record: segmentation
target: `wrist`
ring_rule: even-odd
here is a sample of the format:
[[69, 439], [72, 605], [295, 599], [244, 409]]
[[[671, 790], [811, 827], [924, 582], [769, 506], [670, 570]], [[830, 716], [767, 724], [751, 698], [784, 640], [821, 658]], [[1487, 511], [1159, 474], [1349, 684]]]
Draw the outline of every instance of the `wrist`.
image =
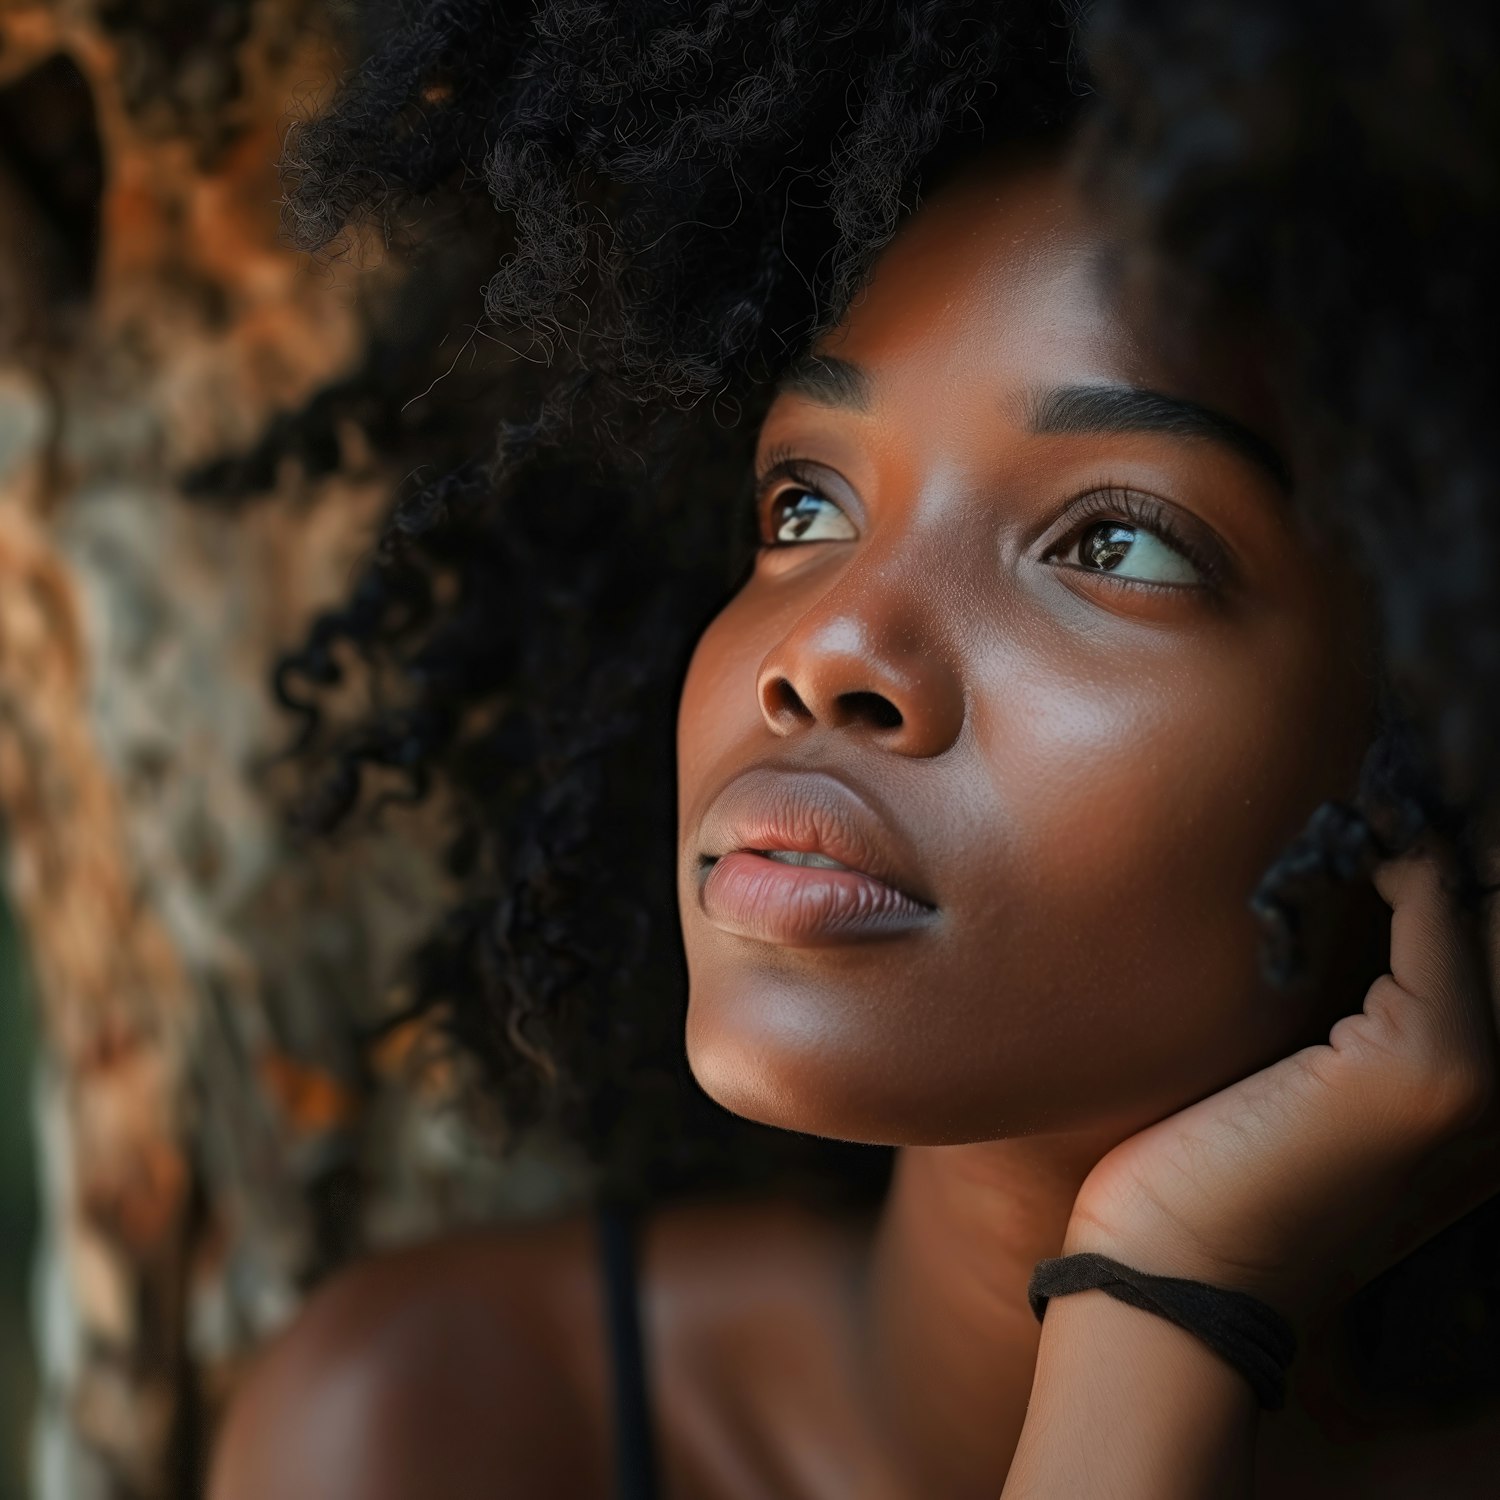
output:
[[1079, 1204], [1070, 1219], [1059, 1254], [1064, 1256], [1087, 1253], [1102, 1254], [1149, 1275], [1172, 1277], [1201, 1282], [1210, 1287], [1245, 1293], [1261, 1300], [1288, 1321], [1300, 1335], [1309, 1321], [1315, 1299], [1310, 1282], [1302, 1271], [1289, 1267], [1257, 1267], [1213, 1253], [1200, 1243], [1157, 1224], [1126, 1231], [1109, 1224]]
[[[1103, 1491], [1105, 1458], [1086, 1435], [1109, 1433], [1108, 1492], [1112, 1495], [1195, 1500], [1248, 1494], [1260, 1410], [1246, 1381], [1190, 1333], [1152, 1314], [1093, 1290], [1060, 1298], [1049, 1305], [1043, 1325], [1031, 1402], [1004, 1495], [1018, 1497], [1095, 1495]], [[1077, 1433], [1078, 1441], [1058, 1442], [1058, 1432]]]
[[1037, 1318], [1044, 1321], [1047, 1309], [1058, 1296], [1067, 1299], [1089, 1291], [1102, 1291], [1111, 1298], [1176, 1326], [1212, 1350], [1216, 1356], [1246, 1379], [1261, 1406], [1274, 1411], [1285, 1405], [1286, 1373], [1300, 1342], [1294, 1328], [1278, 1311], [1261, 1299], [1236, 1289], [1216, 1286], [1200, 1279], [1154, 1274], [1099, 1252], [1081, 1252], [1038, 1262], [1028, 1286], [1028, 1299]]

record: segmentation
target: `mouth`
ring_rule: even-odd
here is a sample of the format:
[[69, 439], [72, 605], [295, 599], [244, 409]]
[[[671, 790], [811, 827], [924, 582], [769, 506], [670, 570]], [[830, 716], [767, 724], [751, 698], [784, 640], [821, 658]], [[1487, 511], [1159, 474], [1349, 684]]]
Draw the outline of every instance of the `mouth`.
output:
[[850, 867], [826, 855], [813, 851], [768, 849], [745, 851], [759, 854], [770, 860], [791, 865], [804, 867], [848, 870]]
[[713, 925], [738, 936], [789, 947], [819, 947], [890, 937], [930, 925], [938, 915], [936, 905], [920, 896], [915, 866], [897, 833], [854, 788], [833, 775], [758, 767], [728, 784], [704, 818], [703, 847], [698, 860], [698, 906]]

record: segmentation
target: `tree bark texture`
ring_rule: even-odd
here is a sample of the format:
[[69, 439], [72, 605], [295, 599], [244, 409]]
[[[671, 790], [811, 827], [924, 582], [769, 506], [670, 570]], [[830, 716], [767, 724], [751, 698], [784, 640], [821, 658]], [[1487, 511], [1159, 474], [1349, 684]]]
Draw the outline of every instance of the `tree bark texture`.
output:
[[441, 802], [387, 813], [378, 829], [311, 845], [291, 838], [285, 813], [299, 774], [276, 755], [293, 728], [269, 693], [271, 665], [318, 611], [343, 598], [396, 480], [348, 428], [335, 470], [315, 477], [289, 462], [266, 498], [218, 507], [184, 497], [177, 476], [253, 443], [272, 420], [359, 366], [386, 274], [307, 261], [280, 238], [275, 164], [284, 120], [329, 84], [338, 66], [324, 0], [0, 0], [0, 814], [8, 887], [36, 980], [44, 1058], [38, 1096], [45, 1220], [38, 1314], [42, 1396], [36, 1447], [36, 1500], [163, 1500], [198, 1495], [211, 1426], [253, 1345], [287, 1318], [310, 1283], [349, 1256], [525, 1201], [525, 1179], [499, 1166], [453, 1106], [458, 1072], [418, 1022], [363, 1045], [370, 1024], [400, 1009], [399, 962], [443, 902]]

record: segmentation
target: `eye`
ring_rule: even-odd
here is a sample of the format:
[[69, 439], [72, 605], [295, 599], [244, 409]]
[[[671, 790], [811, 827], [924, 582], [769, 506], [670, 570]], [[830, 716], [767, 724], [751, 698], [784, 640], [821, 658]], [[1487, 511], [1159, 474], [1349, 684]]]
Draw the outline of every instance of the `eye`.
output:
[[1227, 553], [1213, 531], [1190, 514], [1147, 493], [1123, 488], [1110, 487], [1085, 494], [1068, 507], [1069, 528], [1064, 538], [1044, 555], [1045, 561], [1149, 588], [1205, 590], [1216, 594], [1231, 583], [1235, 571]]
[[1199, 569], [1182, 553], [1158, 535], [1137, 524], [1103, 521], [1089, 525], [1057, 556], [1059, 560], [1090, 571], [1108, 572], [1118, 577], [1153, 583], [1191, 585], [1203, 582]]
[[856, 539], [857, 533], [849, 517], [834, 502], [806, 488], [789, 486], [776, 493], [767, 505], [767, 523], [770, 534], [769, 545]]

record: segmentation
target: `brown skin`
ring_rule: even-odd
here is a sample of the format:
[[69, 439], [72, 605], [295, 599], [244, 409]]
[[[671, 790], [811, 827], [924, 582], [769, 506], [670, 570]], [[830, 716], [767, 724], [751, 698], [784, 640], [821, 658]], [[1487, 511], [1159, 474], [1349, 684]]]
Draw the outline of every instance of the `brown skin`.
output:
[[[823, 539], [774, 548], [701, 640], [683, 692], [680, 720], [681, 906], [691, 976], [688, 1055], [703, 1086], [737, 1112], [791, 1128], [902, 1145], [895, 1185], [875, 1225], [835, 1225], [778, 1204], [672, 1211], [651, 1226], [645, 1276], [668, 1495], [687, 1497], [997, 1496], [1021, 1432], [1040, 1336], [1023, 1294], [1034, 1261], [1061, 1252], [1081, 1183], [1117, 1143], [1322, 1036], [1358, 1003], [1382, 957], [1373, 892], [1335, 909], [1329, 933], [1347, 969], [1317, 960], [1313, 982], [1289, 997], [1263, 987], [1246, 900], [1260, 874], [1323, 798], [1348, 794], [1370, 728], [1372, 676], [1365, 609], [1340, 560], [1311, 546], [1275, 480], [1231, 443], [1177, 434], [1036, 433], [1031, 392], [1104, 382], [1147, 388], [1214, 409], [1275, 444], [1279, 426], [1250, 342], [1219, 329], [1212, 356], [1167, 355], [1139, 310], [1115, 305], [1099, 272], [1111, 235], [1053, 160], [989, 161], [934, 196], [882, 257], [870, 286], [819, 350], [865, 372], [866, 410], [787, 389], [769, 412], [759, 451], [802, 461], [763, 497], [768, 507], [816, 480]], [[264, 1362], [231, 1416], [215, 1470], [211, 1499], [605, 1494], [610, 1440], [592, 1241], [578, 1224], [433, 1248], [355, 1271], [324, 1294]], [[716, 927], [698, 902], [706, 813], [734, 776], [760, 765], [830, 772], [858, 790], [906, 850], [935, 918], [915, 932], [834, 946], [783, 947]], [[1263, 1495], [1480, 1495], [1488, 1478], [1485, 1431], [1472, 1444], [1365, 1414], [1330, 1325], [1310, 1324], [1288, 1411], [1259, 1428], [1256, 1466]], [[1114, 486], [1150, 494], [1220, 566], [1214, 583], [1152, 588], [1080, 566], [1078, 498]], [[422, 1412], [477, 1409], [433, 1441]], [[338, 1443], [360, 1458], [362, 1488], [348, 1482]], [[1181, 567], [1144, 540], [1145, 570]]]

